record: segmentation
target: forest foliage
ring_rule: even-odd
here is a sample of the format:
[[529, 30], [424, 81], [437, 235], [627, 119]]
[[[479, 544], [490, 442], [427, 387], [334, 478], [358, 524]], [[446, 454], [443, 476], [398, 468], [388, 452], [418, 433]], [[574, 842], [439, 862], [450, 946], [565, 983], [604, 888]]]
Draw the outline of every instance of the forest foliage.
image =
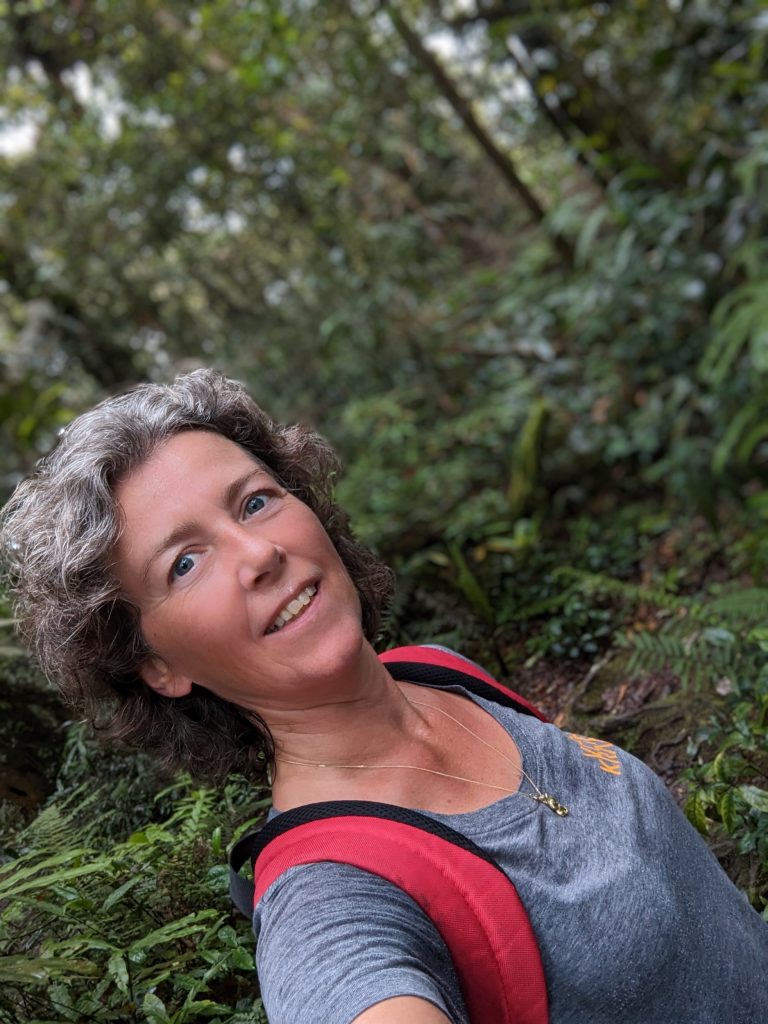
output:
[[[556, 720], [620, 739], [660, 770], [759, 911], [768, 908], [768, 595], [768, 234], [768, 16], [761, 0], [326, 0], [2, 0], [0, 128], [0, 471], [3, 495], [49, 446], [66, 420], [108, 392], [200, 365], [214, 365], [241, 379], [277, 419], [309, 421], [336, 444], [347, 468], [337, 490], [360, 535], [397, 567], [401, 586], [384, 641], [440, 640], [472, 654], [540, 699]], [[99, 754], [78, 724], [64, 723], [16, 649], [4, 619], [2, 700], [13, 735], [4, 764], [0, 888], [0, 1020], [259, 1021], [247, 926], [230, 916], [219, 870], [225, 847], [264, 796], [235, 783], [222, 795], [197, 790], [189, 780], [159, 781], [140, 759]]]

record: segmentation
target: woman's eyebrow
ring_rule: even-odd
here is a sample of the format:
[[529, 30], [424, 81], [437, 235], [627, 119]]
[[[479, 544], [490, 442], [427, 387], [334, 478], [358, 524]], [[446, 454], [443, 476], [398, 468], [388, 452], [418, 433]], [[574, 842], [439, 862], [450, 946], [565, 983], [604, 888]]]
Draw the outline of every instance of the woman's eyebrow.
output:
[[240, 477], [233, 481], [226, 487], [223, 497], [223, 506], [228, 509], [237, 499], [244, 488], [256, 477], [267, 477], [266, 472], [259, 466], [255, 466], [254, 468]]
[[149, 556], [144, 564], [142, 572], [142, 581], [146, 584], [154, 562], [169, 549], [187, 540], [197, 531], [198, 525], [193, 521], [187, 521], [177, 525], [160, 543]]
[[[195, 521], [189, 520], [179, 524], [168, 534], [162, 540], [149, 556], [144, 564], [142, 572], [142, 581], [146, 583], [154, 562], [168, 550], [187, 540], [198, 531], [200, 525]], [[229, 508], [234, 504], [245, 487], [256, 477], [267, 476], [266, 472], [260, 467], [256, 466], [227, 485], [223, 492], [222, 499], [222, 507]]]

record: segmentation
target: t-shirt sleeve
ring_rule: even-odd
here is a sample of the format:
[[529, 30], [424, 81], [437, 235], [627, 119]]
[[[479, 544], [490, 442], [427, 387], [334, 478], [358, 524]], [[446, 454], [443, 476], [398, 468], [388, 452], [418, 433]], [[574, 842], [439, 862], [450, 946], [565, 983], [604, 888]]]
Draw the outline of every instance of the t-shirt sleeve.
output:
[[325, 862], [290, 869], [266, 892], [256, 912], [254, 925], [257, 933], [256, 961], [264, 1004], [270, 1024], [348, 1024], [371, 1005], [396, 996], [418, 996], [436, 1005], [455, 1024], [469, 1024], [453, 965], [447, 949], [431, 921], [407, 894], [382, 878], [351, 866]]

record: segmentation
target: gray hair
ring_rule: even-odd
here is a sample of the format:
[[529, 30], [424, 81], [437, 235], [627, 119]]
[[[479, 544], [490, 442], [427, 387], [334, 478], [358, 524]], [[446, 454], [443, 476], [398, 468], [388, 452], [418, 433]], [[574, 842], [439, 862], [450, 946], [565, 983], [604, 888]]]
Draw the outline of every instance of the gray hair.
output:
[[217, 783], [233, 770], [261, 780], [274, 752], [270, 734], [263, 720], [196, 685], [187, 697], [169, 699], [156, 693], [141, 680], [138, 670], [150, 651], [141, 633], [137, 608], [124, 596], [110, 563], [122, 526], [113, 491], [116, 483], [146, 461], [163, 441], [185, 430], [210, 430], [236, 443], [260, 461], [280, 483], [312, 509], [331, 538], [360, 596], [364, 633], [373, 640], [393, 588], [393, 573], [351, 535], [347, 516], [332, 499], [332, 488], [340, 467], [337, 457], [325, 440], [305, 427], [276, 425], [252, 400], [242, 385], [213, 370], [197, 370], [178, 377], [172, 385], [145, 384], [103, 402], [74, 420], [62, 435], [56, 447], [18, 487], [0, 517], [0, 544], [21, 633], [49, 677], [57, 684], [64, 698], [110, 737], [157, 753], [168, 768], [184, 767], [198, 777]]

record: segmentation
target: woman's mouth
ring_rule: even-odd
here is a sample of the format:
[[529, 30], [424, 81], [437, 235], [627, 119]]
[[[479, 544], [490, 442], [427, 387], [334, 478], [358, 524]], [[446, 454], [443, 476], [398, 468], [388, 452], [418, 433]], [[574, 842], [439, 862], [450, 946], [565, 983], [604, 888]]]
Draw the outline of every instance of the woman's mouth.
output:
[[317, 585], [310, 584], [306, 587], [279, 612], [274, 622], [266, 631], [267, 636], [280, 630], [289, 622], [301, 615], [311, 603], [317, 593]]

